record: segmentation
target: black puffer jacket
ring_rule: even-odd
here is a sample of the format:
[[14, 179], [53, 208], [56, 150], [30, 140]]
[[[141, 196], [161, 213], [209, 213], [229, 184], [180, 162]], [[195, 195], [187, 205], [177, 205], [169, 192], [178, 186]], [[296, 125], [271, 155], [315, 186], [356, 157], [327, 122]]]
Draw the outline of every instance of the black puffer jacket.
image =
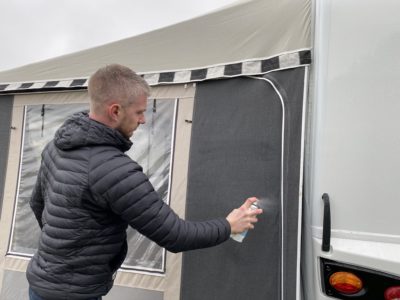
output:
[[87, 113], [79, 113], [69, 118], [57, 132], [53, 141], [48, 144], [42, 154], [42, 161], [37, 181], [30, 204], [42, 230], [38, 250], [30, 262], [27, 272], [27, 278], [33, 290], [46, 299], [85, 299], [106, 294], [112, 286], [114, 272], [119, 268], [125, 257], [127, 249], [126, 232], [128, 224], [161, 246], [172, 252], [177, 252], [213, 246], [227, 240], [230, 234], [230, 225], [224, 218], [203, 222], [190, 222], [180, 219], [159, 197], [137, 163], [124, 154], [131, 146], [131, 142], [123, 137], [119, 132], [89, 118]]

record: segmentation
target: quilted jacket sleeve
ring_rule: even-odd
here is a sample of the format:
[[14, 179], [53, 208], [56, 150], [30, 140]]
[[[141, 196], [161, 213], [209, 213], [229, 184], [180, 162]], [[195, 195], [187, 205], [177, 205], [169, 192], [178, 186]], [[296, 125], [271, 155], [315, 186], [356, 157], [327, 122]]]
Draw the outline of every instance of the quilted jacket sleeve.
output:
[[44, 208], [44, 199], [43, 199], [41, 183], [42, 178], [42, 165], [39, 170], [35, 185], [32, 194], [31, 198], [29, 203], [31, 208], [32, 209], [40, 227], [41, 228], [43, 227], [42, 220], [42, 215]]
[[112, 211], [141, 233], [161, 246], [172, 252], [178, 252], [214, 246], [228, 240], [230, 233], [230, 226], [228, 222], [225, 218], [216, 219], [202, 222], [192, 222], [183, 220], [167, 205], [160, 198], [139, 165], [122, 153], [106, 159], [102, 159], [101, 165], [93, 164], [93, 168], [90, 172], [90, 185], [92, 190], [92, 194], [96, 195], [107, 202]]

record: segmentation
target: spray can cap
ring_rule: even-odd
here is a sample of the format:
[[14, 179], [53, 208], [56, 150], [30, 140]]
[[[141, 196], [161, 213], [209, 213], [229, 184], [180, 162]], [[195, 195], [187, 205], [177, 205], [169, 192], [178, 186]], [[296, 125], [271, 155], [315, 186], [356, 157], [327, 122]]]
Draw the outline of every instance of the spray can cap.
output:
[[253, 209], [258, 209], [259, 207], [258, 202], [257, 204], [257, 200], [256, 202], [252, 203], [250, 208]]

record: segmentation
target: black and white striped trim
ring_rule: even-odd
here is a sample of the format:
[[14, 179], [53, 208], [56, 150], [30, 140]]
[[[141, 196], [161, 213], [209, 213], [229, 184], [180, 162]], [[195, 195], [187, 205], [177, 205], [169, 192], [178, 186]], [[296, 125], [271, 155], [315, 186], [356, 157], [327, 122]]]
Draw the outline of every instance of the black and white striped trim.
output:
[[18, 82], [7, 84], [0, 84], [0, 93], [5, 92], [21, 92], [29, 90], [54, 90], [77, 89], [81, 89], [87, 87], [87, 79], [76, 79], [72, 80], [55, 80], [49, 81], [27, 82]]
[[[151, 86], [166, 84], [188, 83], [221, 78], [225, 78], [241, 76], [264, 74], [275, 70], [293, 68], [311, 64], [311, 49], [306, 49], [298, 51], [286, 53], [272, 57], [264, 59], [251, 60], [228, 64], [211, 66], [203, 68], [187, 70], [180, 70], [164, 72], [156, 72], [140, 74]], [[0, 93], [14, 93], [30, 91], [71, 90], [78, 89], [86, 89], [88, 78], [79, 78], [77, 79], [44, 81], [36, 82], [20, 82], [5, 84], [0, 84]]]

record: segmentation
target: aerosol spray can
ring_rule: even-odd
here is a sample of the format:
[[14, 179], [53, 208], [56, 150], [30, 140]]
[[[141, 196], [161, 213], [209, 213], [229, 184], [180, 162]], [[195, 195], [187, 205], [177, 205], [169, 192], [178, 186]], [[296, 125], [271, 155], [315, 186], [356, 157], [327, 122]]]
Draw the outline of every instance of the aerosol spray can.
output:
[[[230, 236], [232, 239], [238, 242], [242, 242], [245, 237], [246, 237], [248, 230], [245, 231], [241, 233], [233, 234], [230, 235]], [[257, 203], [258, 202], [254, 202], [250, 207], [251, 210], [254, 210], [259, 208], [259, 207]]]

